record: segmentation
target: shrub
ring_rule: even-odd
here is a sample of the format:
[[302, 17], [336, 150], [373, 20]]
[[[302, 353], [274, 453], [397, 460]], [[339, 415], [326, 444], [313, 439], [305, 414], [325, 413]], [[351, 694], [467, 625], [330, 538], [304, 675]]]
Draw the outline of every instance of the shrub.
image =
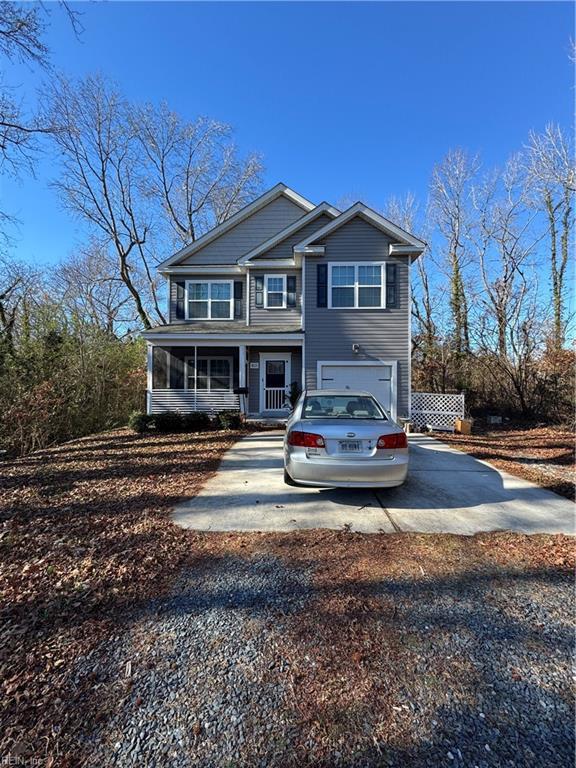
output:
[[212, 422], [209, 415], [205, 412], [199, 411], [184, 414], [182, 418], [183, 424], [183, 428], [185, 431], [196, 432], [206, 431], [212, 428]]
[[141, 411], [133, 411], [129, 416], [128, 423], [129, 427], [134, 431], [141, 434], [149, 430], [154, 417]]
[[153, 422], [157, 431], [162, 433], [181, 432], [184, 428], [184, 417], [180, 412], [172, 411], [165, 411], [154, 416]]
[[301, 387], [298, 382], [294, 381], [290, 384], [288, 395], [288, 399], [290, 403], [292, 409], [294, 409], [297, 402], [302, 392]]
[[215, 419], [218, 426], [222, 429], [238, 429], [242, 427], [243, 423], [242, 414], [238, 411], [225, 410], [217, 413]]

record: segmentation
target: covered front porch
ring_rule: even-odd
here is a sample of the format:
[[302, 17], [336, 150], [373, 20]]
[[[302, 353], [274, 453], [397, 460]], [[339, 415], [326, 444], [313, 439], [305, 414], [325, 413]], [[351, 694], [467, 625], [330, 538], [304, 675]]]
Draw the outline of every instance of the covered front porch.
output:
[[225, 340], [190, 343], [174, 340], [148, 341], [147, 412], [151, 414], [167, 411], [193, 412], [198, 411], [213, 413], [223, 410], [239, 410], [248, 417], [274, 418], [286, 416], [289, 409], [288, 394], [293, 383], [302, 386], [302, 344], [300, 339], [264, 340], [233, 344]]

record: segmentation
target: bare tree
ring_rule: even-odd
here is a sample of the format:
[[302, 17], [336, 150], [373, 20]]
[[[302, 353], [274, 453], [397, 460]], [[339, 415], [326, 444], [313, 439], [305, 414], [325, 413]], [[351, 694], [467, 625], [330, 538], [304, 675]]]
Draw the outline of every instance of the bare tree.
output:
[[[19, 87], [9, 84], [4, 66], [0, 75], [0, 173], [18, 177], [23, 172], [33, 172], [34, 163], [39, 147], [39, 138], [56, 130], [56, 126], [46, 123], [37, 115], [28, 113], [23, 99], [19, 97]], [[51, 9], [43, 3], [18, 4], [9, 0], [0, 0], [0, 62], [23, 63], [32, 68], [50, 69], [49, 50], [43, 39]], [[8, 225], [14, 223], [16, 217], [4, 207], [0, 210], [1, 238], [9, 243]], [[79, 13], [62, 0], [59, 4], [68, 17], [77, 36], [82, 30], [79, 19]]]
[[507, 163], [503, 170], [490, 172], [478, 185], [472, 187], [474, 222], [470, 229], [470, 240], [474, 248], [483, 288], [478, 305], [485, 320], [493, 323], [498, 354], [505, 359], [508, 355], [508, 328], [518, 321], [518, 313], [523, 304], [523, 296], [528, 287], [525, 272], [527, 261], [544, 235], [534, 226], [538, 214], [527, 206], [525, 196], [525, 180], [520, 155], [515, 155]]
[[53, 292], [69, 315], [76, 321], [99, 329], [112, 336], [125, 336], [137, 323], [137, 318], [126, 286], [119, 276], [114, 258], [95, 241], [54, 268], [50, 281]]
[[559, 126], [549, 122], [542, 133], [530, 132], [527, 149], [529, 153], [531, 180], [549, 187], [557, 186], [562, 189], [566, 188], [572, 192], [576, 192], [576, 168], [574, 164], [574, 151], [568, 139]]
[[[439, 381], [437, 375], [439, 368], [439, 343], [435, 307], [435, 292], [430, 281], [429, 270], [430, 254], [428, 246], [416, 261], [416, 274], [411, 283], [412, 299], [412, 316], [416, 323], [416, 332], [412, 337], [412, 352], [418, 364], [420, 384], [427, 391], [435, 391], [442, 386], [442, 376]], [[420, 214], [418, 202], [412, 193], [408, 193], [404, 198], [391, 197], [384, 208], [384, 215], [407, 231], [414, 234], [417, 230], [419, 238], [427, 242], [431, 234], [423, 231], [428, 224], [419, 222]]]
[[507, 356], [501, 355], [488, 315], [480, 316], [475, 321], [474, 346], [475, 382], [478, 391], [481, 383], [485, 393], [481, 401], [483, 406], [489, 405], [488, 398], [492, 400], [492, 405], [497, 407], [502, 406], [519, 413], [524, 417], [533, 417], [538, 413], [539, 395], [541, 390], [540, 359], [543, 350], [544, 326], [539, 305], [537, 287], [535, 283], [516, 294], [514, 301], [514, 315], [507, 329]]
[[[43, 39], [51, 9], [41, 3], [20, 4], [6, 0], [0, 0], [0, 56], [11, 62], [24, 63], [32, 67], [49, 68], [49, 50]], [[0, 86], [0, 157], [4, 168], [8, 167], [15, 173], [23, 165], [30, 165], [32, 161], [32, 150], [36, 148], [34, 140], [39, 134], [52, 132], [56, 127], [44, 124], [36, 117], [25, 117], [21, 102], [15, 97], [15, 89], [2, 82]], [[75, 34], [79, 35], [81, 28], [78, 11], [72, 10], [66, 1], [58, 3], [69, 18]]]
[[15, 276], [0, 288], [0, 350], [3, 356], [4, 353], [12, 354], [14, 349], [14, 331], [17, 313], [20, 300], [17, 290], [21, 284], [22, 280], [19, 276]]
[[[157, 288], [148, 254], [145, 247], [152, 223], [150, 213], [143, 205], [138, 195], [138, 158], [134, 150], [133, 138], [127, 124], [128, 105], [120, 94], [98, 77], [89, 77], [76, 86], [65, 78], [57, 78], [49, 88], [47, 112], [49, 119], [63, 127], [53, 135], [61, 154], [63, 168], [61, 178], [53, 183], [65, 204], [71, 211], [89, 223], [99, 235], [103, 246], [111, 244], [116, 253], [118, 273], [132, 297], [139, 317], [144, 327], [149, 329], [153, 324], [153, 318], [163, 322], [164, 318], [159, 306]], [[141, 274], [147, 278], [147, 297], [136, 286]]]
[[62, 78], [52, 84], [47, 95], [47, 115], [62, 128], [53, 135], [62, 159], [62, 173], [55, 185], [68, 209], [89, 223], [104, 247], [112, 247], [116, 255], [118, 274], [130, 293], [142, 325], [146, 328], [166, 320], [160, 308], [154, 265], [172, 251], [175, 239], [182, 245], [231, 214], [252, 197], [259, 183], [259, 166], [255, 159], [238, 160], [233, 145], [225, 141], [227, 128], [201, 121], [189, 126], [164, 107], [156, 111], [149, 107], [140, 109], [132, 105], [111, 85], [100, 77], [89, 77], [75, 84]]
[[188, 123], [164, 104], [157, 108], [149, 104], [142, 107], [133, 108], [131, 112], [132, 130], [146, 160], [148, 172], [142, 181], [145, 194], [159, 202], [174, 237], [175, 246], [180, 247], [195, 240], [202, 233], [226, 219], [254, 198], [260, 183], [261, 163], [255, 155], [241, 161], [231, 140], [231, 127], [203, 117]]
[[32, 297], [31, 287], [38, 282], [38, 272], [29, 265], [2, 258], [0, 262], [0, 369], [4, 362], [6, 355], [13, 355], [18, 337], [27, 333], [26, 322]]
[[[42, 39], [46, 25], [38, 5], [23, 6], [6, 0], [0, 0], [0, 55], [10, 62], [21, 62], [46, 68], [48, 62], [48, 49]], [[4, 81], [0, 88], [0, 154], [3, 168], [9, 166], [12, 171], [16, 171], [23, 162], [29, 163], [31, 143], [38, 129], [37, 125], [24, 117], [22, 107], [11, 88]]]
[[532, 132], [529, 137], [529, 142], [526, 148], [527, 186], [536, 204], [544, 213], [548, 223], [550, 272], [553, 308], [553, 321], [552, 344], [555, 349], [561, 349], [565, 340], [566, 271], [568, 266], [571, 241], [573, 230], [573, 199], [576, 188], [576, 173], [573, 148], [559, 126], [550, 123], [541, 134]]
[[465, 285], [464, 272], [470, 258], [468, 239], [470, 223], [470, 198], [471, 184], [479, 168], [479, 161], [477, 157], [467, 155], [461, 148], [449, 152], [441, 163], [433, 168], [430, 192], [430, 214], [444, 241], [445, 255], [450, 283], [450, 305], [452, 316], [452, 332], [455, 355], [457, 360], [457, 388], [463, 388], [466, 382], [465, 367], [465, 360], [470, 350], [470, 340], [468, 310], [468, 300]]

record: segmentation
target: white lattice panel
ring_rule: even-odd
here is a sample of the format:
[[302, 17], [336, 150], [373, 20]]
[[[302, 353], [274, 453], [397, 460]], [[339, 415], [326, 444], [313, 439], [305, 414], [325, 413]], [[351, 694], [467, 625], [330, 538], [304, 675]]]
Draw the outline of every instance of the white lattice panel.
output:
[[418, 427], [429, 425], [433, 427], [453, 429], [456, 418], [463, 418], [465, 414], [465, 398], [463, 393], [456, 394], [434, 393], [423, 393], [417, 392], [412, 394], [411, 422]]

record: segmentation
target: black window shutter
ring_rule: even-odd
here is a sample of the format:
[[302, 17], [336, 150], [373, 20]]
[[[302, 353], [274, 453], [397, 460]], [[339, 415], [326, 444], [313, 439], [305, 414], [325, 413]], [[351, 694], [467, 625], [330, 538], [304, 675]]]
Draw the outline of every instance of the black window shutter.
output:
[[291, 275], [287, 277], [286, 286], [287, 284], [287, 307], [296, 307], [296, 275]]
[[398, 296], [397, 273], [397, 265], [393, 263], [386, 263], [386, 308], [398, 308]]
[[176, 289], [175, 316], [177, 320], [185, 320], [185, 281], [178, 281], [175, 283]]
[[255, 306], [261, 309], [264, 305], [264, 275], [260, 275], [255, 277]]
[[242, 317], [243, 311], [243, 281], [234, 281], [234, 318], [238, 319]]
[[327, 307], [328, 291], [328, 264], [317, 264], [317, 307]]

